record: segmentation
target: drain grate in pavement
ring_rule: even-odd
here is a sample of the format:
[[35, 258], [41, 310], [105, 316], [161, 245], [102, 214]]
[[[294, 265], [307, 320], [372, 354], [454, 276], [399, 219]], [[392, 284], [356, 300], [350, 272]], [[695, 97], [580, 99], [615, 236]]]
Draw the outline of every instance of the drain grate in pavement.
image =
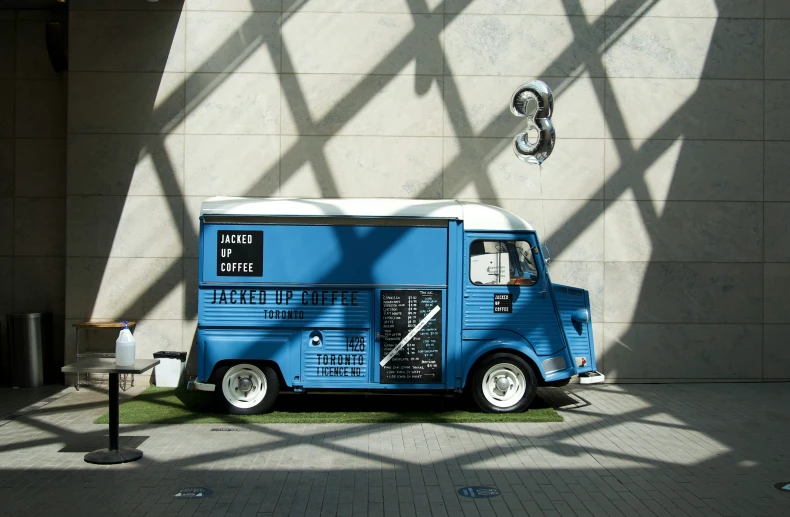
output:
[[181, 489], [178, 493], [173, 496], [175, 498], [204, 498], [209, 496], [213, 493], [212, 490], [205, 488], [191, 487]]
[[214, 432], [249, 432], [249, 430], [248, 429], [238, 428], [212, 428], [211, 431]]
[[489, 487], [473, 486], [471, 487], [464, 487], [457, 491], [458, 494], [465, 497], [476, 498], [488, 498], [498, 496], [502, 493], [498, 489], [494, 487]]
[[63, 392], [58, 394], [51, 396], [29, 405], [25, 407], [21, 408], [13, 413], [9, 418], [14, 418], [28, 414], [40, 409], [49, 404], [63, 397], [68, 393]]
[[18, 418], [34, 412], [55, 401], [63, 397], [69, 393], [64, 390], [64, 391], [36, 402], [27, 406], [23, 407], [4, 417], [0, 417], [0, 427]]

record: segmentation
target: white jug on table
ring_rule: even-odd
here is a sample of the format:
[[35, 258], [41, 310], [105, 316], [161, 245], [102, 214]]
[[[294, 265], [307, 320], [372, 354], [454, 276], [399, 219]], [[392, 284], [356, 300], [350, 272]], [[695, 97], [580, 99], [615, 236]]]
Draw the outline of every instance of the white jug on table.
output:
[[133, 366], [135, 363], [135, 340], [130, 330], [129, 330], [127, 321], [123, 321], [124, 325], [116, 342], [115, 361], [117, 366]]

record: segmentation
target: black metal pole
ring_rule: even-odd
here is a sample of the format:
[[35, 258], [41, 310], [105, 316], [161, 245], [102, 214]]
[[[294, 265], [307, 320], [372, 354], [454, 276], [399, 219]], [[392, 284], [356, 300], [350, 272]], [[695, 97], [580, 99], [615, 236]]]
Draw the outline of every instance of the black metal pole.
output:
[[110, 444], [109, 449], [112, 451], [119, 451], [118, 441], [119, 443], [119, 381], [117, 373], [109, 373], [109, 434]]

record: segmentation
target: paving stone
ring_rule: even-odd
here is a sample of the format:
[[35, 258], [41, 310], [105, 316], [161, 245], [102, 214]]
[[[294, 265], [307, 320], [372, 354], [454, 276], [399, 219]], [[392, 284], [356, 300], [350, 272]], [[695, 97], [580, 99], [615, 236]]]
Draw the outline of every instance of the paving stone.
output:
[[[106, 389], [0, 390], [0, 496], [7, 515], [63, 514], [68, 515], [202, 516], [293, 515], [436, 515], [444, 517], [466, 515], [687, 515], [790, 515], [790, 499], [772, 488], [774, 483], [786, 477], [787, 454], [782, 439], [790, 425], [790, 415], [780, 410], [790, 397], [790, 383], [767, 384], [611, 385], [540, 390], [565, 418], [563, 423], [523, 424], [245, 425], [245, 433], [213, 433], [210, 425], [121, 425], [122, 443], [140, 447], [146, 454], [141, 461], [108, 468], [83, 462], [84, 453], [107, 445], [106, 427], [91, 423], [106, 410]], [[495, 498], [473, 500], [459, 496], [456, 490], [469, 485], [497, 486], [503, 494]], [[174, 493], [188, 485], [212, 488], [214, 494], [203, 500], [173, 500]], [[121, 394], [125, 400], [139, 392], [137, 388]]]

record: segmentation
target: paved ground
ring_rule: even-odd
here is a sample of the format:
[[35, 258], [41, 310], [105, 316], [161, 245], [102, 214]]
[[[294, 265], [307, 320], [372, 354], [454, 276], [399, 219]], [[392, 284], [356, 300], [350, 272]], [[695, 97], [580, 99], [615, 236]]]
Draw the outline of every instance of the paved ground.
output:
[[[99, 390], [0, 390], [0, 514], [5, 516], [68, 515], [224, 516], [287, 515], [406, 515], [467, 516], [480, 515], [613, 516], [790, 515], [790, 495], [773, 488], [778, 481], [790, 481], [790, 383], [765, 384], [609, 385], [541, 391], [564, 416], [564, 424], [352, 425], [250, 425], [237, 432], [210, 431], [220, 425], [121, 426], [122, 442], [140, 447], [146, 455], [140, 462], [102, 468], [83, 462], [83, 453], [106, 446], [106, 428], [90, 422], [106, 410], [106, 392]], [[498, 487], [502, 495], [486, 499], [469, 499], [456, 494], [464, 486]], [[203, 500], [175, 499], [174, 495], [184, 487], [208, 487], [214, 493]], [[141, 388], [136, 387], [121, 395], [130, 397]]]

